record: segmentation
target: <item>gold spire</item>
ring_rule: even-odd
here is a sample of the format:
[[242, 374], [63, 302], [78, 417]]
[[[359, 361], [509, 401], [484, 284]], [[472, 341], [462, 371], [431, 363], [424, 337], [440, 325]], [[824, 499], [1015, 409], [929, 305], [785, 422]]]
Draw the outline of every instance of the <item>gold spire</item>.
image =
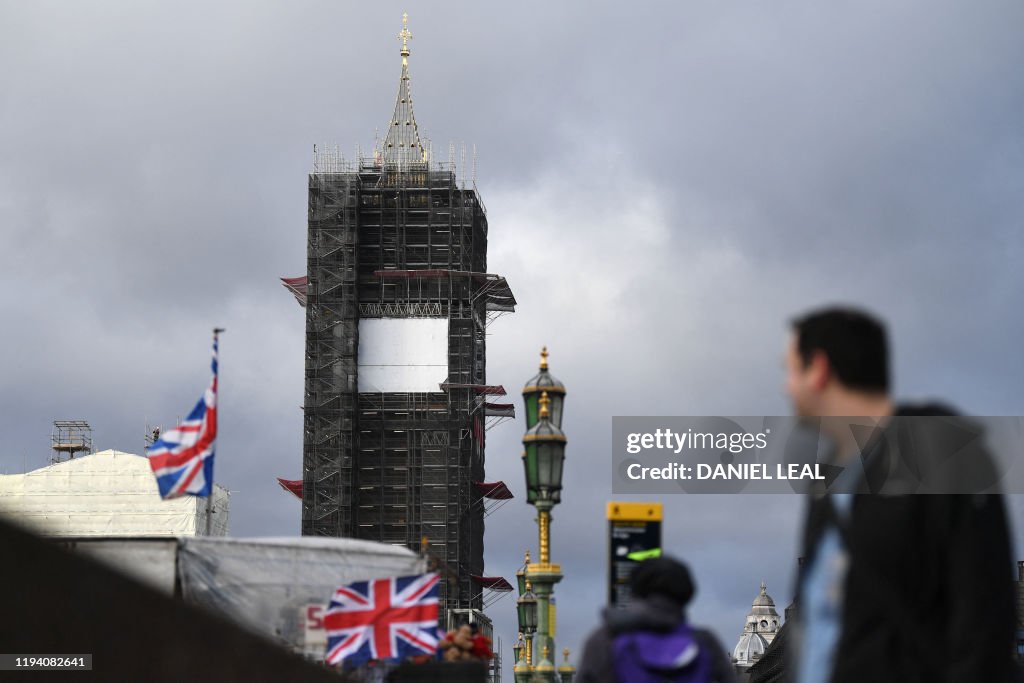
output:
[[403, 13], [403, 27], [397, 38], [402, 42], [401, 52], [402, 60], [401, 74], [394, 112], [388, 126], [388, 131], [381, 147], [382, 161], [386, 164], [394, 164], [399, 171], [408, 170], [407, 164], [420, 164], [426, 162], [426, 151], [421, 142], [413, 109], [408, 62], [409, 50], [408, 40], [412, 38], [412, 34], [408, 29], [408, 15]]
[[524, 554], [525, 560], [525, 564], [528, 565], [530, 564], [530, 554], [529, 550], [526, 550]]
[[540, 370], [548, 370], [548, 353], [547, 348], [545, 345], [540, 353], [541, 357]]
[[526, 591], [532, 591], [531, 582], [528, 578], [525, 582], [525, 587]]
[[538, 419], [550, 419], [550, 414], [549, 410], [550, 400], [547, 391], [543, 391], [539, 403], [540, 407], [539, 412]]
[[398, 35], [399, 40], [403, 43], [401, 52], [400, 53], [403, 59], [403, 66], [408, 64], [407, 59], [410, 53], [408, 46], [408, 40], [413, 37], [407, 27], [408, 21], [408, 14], [403, 12], [403, 29]]
[[568, 664], [568, 660], [570, 653], [570, 649], [566, 646], [563, 650], [563, 655], [565, 663]]

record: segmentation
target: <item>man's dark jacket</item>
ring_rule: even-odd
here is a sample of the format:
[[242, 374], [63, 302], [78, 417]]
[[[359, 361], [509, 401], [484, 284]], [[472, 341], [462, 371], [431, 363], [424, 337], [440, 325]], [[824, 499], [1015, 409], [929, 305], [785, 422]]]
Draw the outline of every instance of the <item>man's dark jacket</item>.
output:
[[[1015, 637], [1015, 596], [1008, 530], [1002, 498], [997, 495], [884, 495], [873, 492], [894, 472], [894, 460], [882, 449], [877, 458], [865, 460], [865, 491], [854, 496], [848, 521], [836, 515], [828, 496], [811, 500], [803, 541], [803, 555], [810, 564], [828, 527], [835, 526], [849, 553], [840, 638], [831, 683], [894, 682], [1004, 683], [1014, 679], [1012, 654]], [[920, 470], [937, 451], [948, 450], [949, 427], [962, 417], [932, 421], [894, 421], [896, 430], [907, 424], [915, 425], [898, 436], [903, 467]], [[962, 463], [970, 462], [974, 477], [991, 465], [991, 460], [977, 440], [957, 450]], [[951, 412], [935, 405], [902, 408], [896, 416], [952, 416]], [[798, 604], [804, 577], [803, 572], [798, 580]], [[907, 453], [923, 460], [907, 464]]]

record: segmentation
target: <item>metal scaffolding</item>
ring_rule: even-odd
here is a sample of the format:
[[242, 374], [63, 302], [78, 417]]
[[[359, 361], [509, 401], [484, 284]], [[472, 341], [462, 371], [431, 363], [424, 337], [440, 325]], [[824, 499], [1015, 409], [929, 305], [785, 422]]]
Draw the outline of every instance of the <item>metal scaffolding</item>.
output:
[[93, 449], [92, 436], [92, 429], [88, 422], [80, 420], [57, 420], [52, 423], [51, 446], [53, 453], [50, 460], [51, 464], [74, 458], [77, 453], [92, 453]]
[[[391, 164], [376, 157], [348, 165], [332, 154], [316, 153], [309, 181], [307, 277], [286, 279], [284, 284], [306, 308], [306, 376], [302, 531], [305, 535], [348, 536], [419, 548], [422, 542], [450, 575], [440, 598], [447, 609], [481, 609], [482, 600], [470, 577], [483, 575], [483, 505], [475, 483], [484, 481], [485, 424], [509, 416], [506, 406], [484, 402], [483, 396], [494, 393], [486, 384], [486, 327], [496, 314], [513, 311], [516, 302], [504, 278], [486, 273], [487, 220], [476, 190], [458, 186], [453, 168], [428, 162]], [[361, 392], [359, 386], [359, 321], [374, 318], [434, 318], [447, 320], [447, 378], [434, 392]]]

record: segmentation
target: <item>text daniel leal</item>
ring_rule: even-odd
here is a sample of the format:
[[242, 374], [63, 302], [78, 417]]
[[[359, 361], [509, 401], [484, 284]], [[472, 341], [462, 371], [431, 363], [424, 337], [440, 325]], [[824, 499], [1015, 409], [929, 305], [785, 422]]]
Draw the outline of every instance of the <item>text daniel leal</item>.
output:
[[674, 463], [661, 467], [645, 467], [637, 463], [631, 463], [627, 469], [627, 476], [631, 479], [677, 479], [722, 480], [738, 479], [747, 480], [798, 480], [802, 479], [817, 480], [825, 480], [824, 476], [820, 473], [818, 464], [776, 464], [774, 477], [770, 471], [766, 463], [721, 464], [713, 465], [702, 463], [692, 466]]

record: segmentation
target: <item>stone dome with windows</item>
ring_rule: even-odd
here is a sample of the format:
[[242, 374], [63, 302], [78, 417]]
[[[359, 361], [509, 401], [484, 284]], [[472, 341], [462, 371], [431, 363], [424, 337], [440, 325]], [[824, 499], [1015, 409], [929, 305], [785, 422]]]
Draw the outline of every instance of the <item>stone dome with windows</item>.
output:
[[774, 600], [767, 594], [766, 585], [762, 580], [759, 594], [753, 599], [751, 610], [747, 616], [742, 633], [733, 652], [733, 661], [737, 668], [743, 670], [753, 665], [763, 654], [778, 632], [782, 621], [775, 607]]

